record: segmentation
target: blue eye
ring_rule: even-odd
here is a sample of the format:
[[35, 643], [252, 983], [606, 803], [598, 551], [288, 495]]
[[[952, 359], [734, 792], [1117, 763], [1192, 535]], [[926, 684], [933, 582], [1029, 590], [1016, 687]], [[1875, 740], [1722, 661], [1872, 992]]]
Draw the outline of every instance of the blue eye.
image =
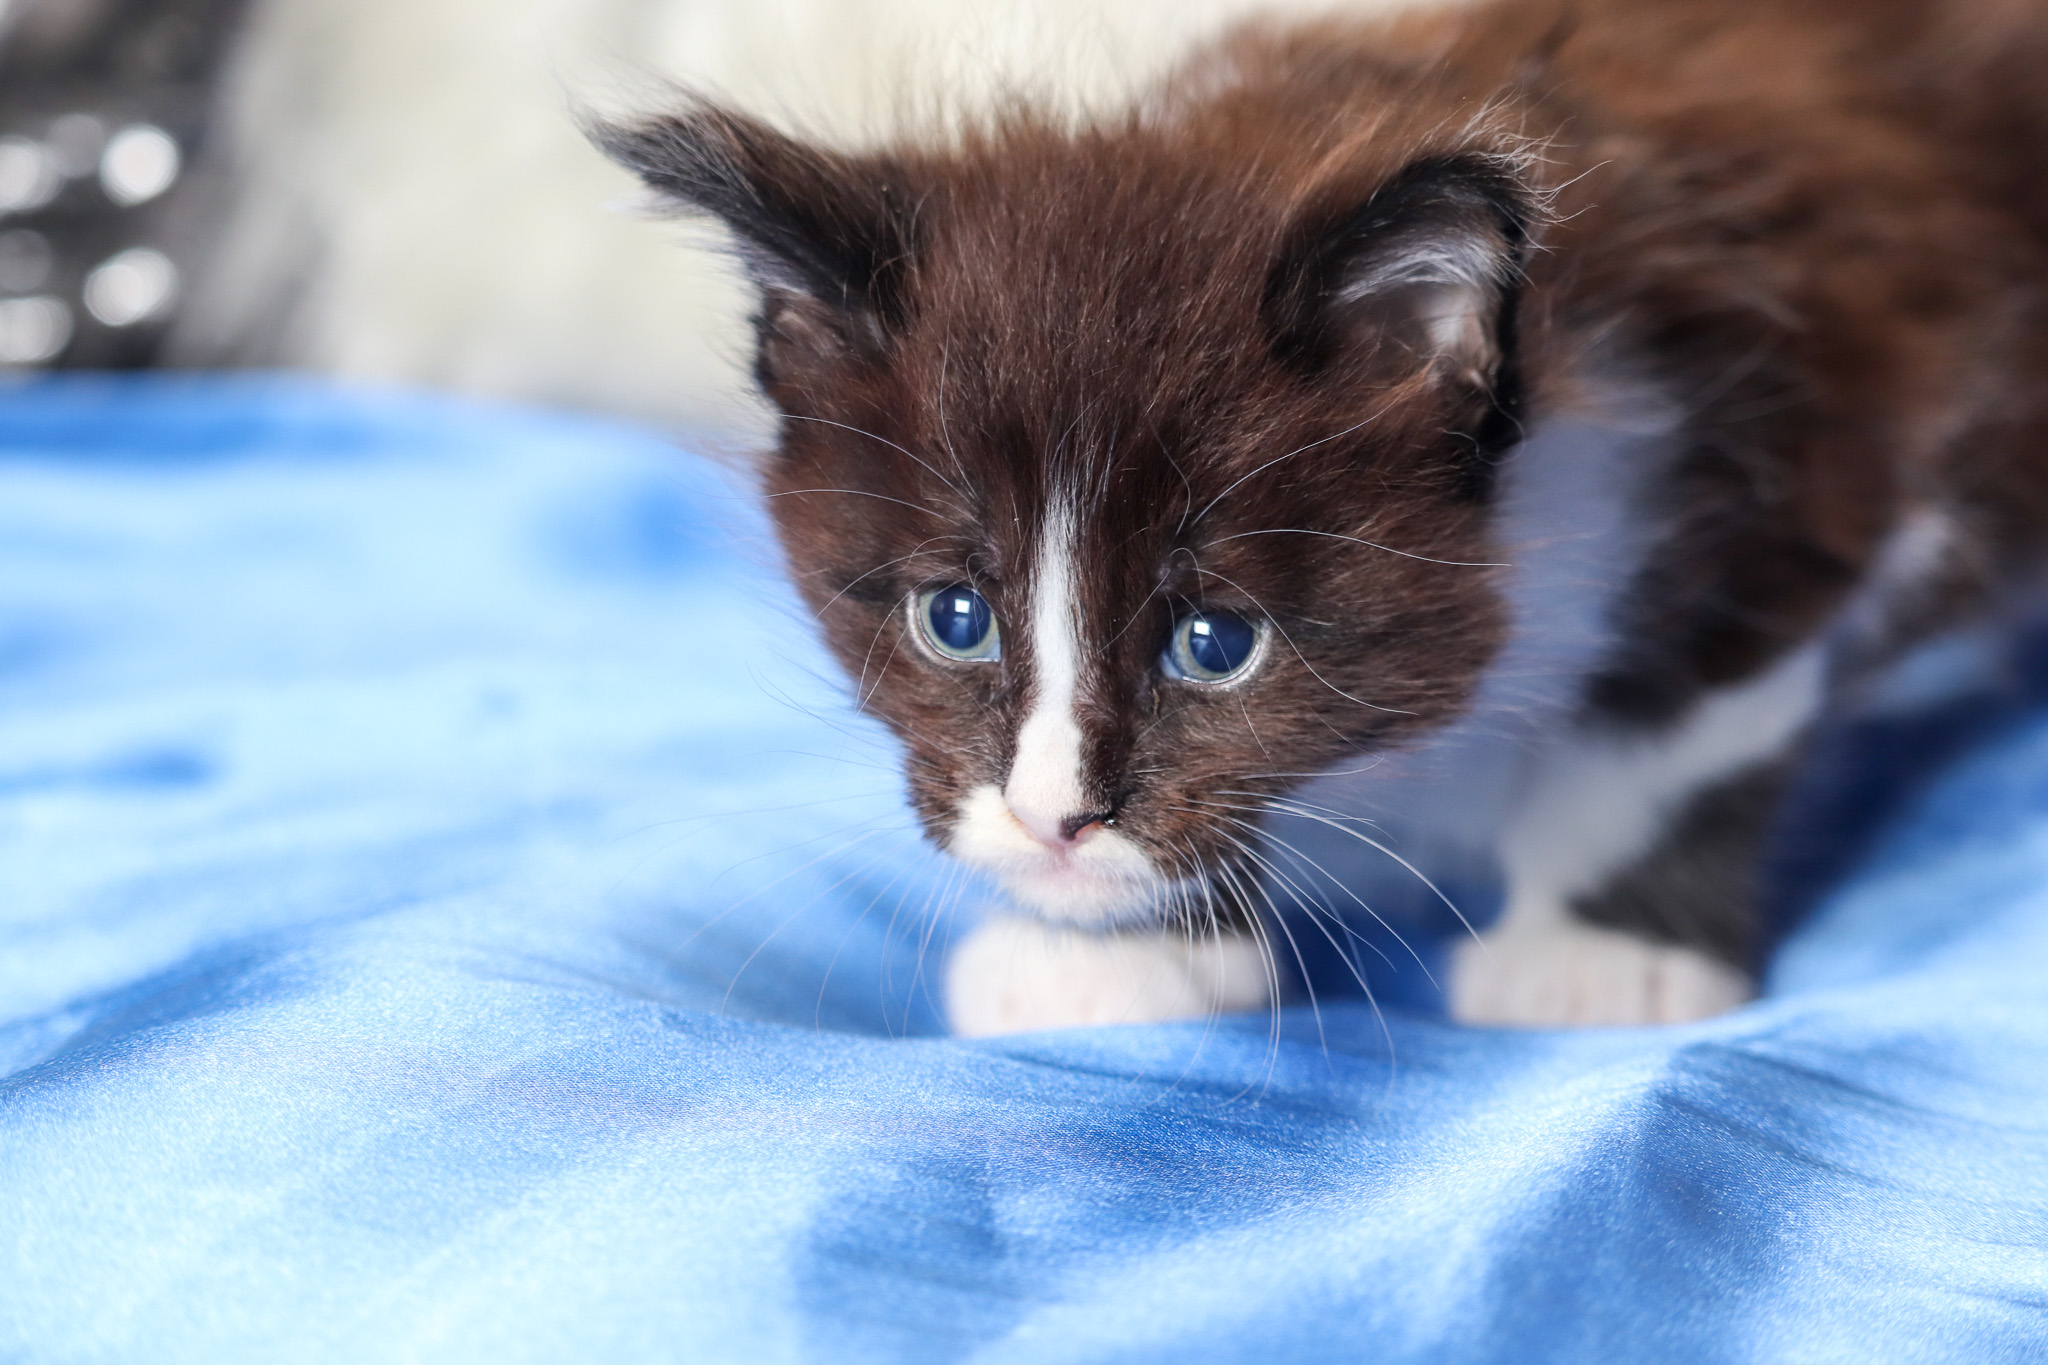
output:
[[1243, 673], [1253, 661], [1260, 638], [1256, 626], [1234, 611], [1195, 612], [1182, 617], [1176, 624], [1163, 662], [1169, 675], [1185, 680], [1209, 683], [1225, 682]]
[[983, 595], [964, 585], [952, 585], [923, 592], [913, 599], [913, 613], [920, 632], [927, 643], [943, 657], [953, 660], [983, 662], [1000, 658], [1000, 635], [992, 608]]

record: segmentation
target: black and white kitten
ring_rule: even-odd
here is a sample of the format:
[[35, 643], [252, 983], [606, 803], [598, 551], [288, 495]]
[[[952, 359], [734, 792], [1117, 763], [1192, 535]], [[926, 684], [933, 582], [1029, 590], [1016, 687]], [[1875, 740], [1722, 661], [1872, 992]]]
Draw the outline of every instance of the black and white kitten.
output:
[[763, 475], [793, 573], [869, 707], [903, 738], [911, 794], [934, 841], [1001, 880], [1015, 905], [956, 951], [948, 984], [955, 1027], [970, 1033], [1261, 1006], [1279, 987], [1260, 935], [1258, 816], [1371, 816], [1376, 854], [1407, 870], [1485, 862], [1507, 886], [1499, 923], [1457, 953], [1449, 1003], [1460, 1019], [1533, 1025], [1684, 1020], [1732, 1008], [1751, 992], [1758, 851], [1803, 736], [1871, 668], [2028, 568], [2048, 522], [2048, 328], [2041, 292], [2048, 193], [2032, 170], [2048, 121], [2033, 64], [2048, 53], [2048, 27], [2034, 9], [1895, 0], [1504, 0], [1406, 20], [1240, 31], [1121, 116], [1073, 127], [1015, 109], [953, 139], [851, 154], [803, 144], [707, 101], [596, 134], [674, 208], [724, 220], [760, 289], [757, 378], [785, 419]]

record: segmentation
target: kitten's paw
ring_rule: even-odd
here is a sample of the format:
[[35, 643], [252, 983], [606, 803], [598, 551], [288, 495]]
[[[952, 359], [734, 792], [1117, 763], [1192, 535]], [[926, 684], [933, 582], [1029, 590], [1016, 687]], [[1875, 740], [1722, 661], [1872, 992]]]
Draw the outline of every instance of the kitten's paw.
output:
[[1693, 949], [1657, 943], [1586, 924], [1572, 923], [1533, 930], [1507, 929], [1482, 935], [1482, 942], [1464, 941], [1456, 950], [1450, 988], [1451, 1016], [1466, 1023], [1531, 1027], [1626, 1025], [1685, 1022], [1724, 1013], [1751, 999], [1752, 985], [1743, 973]]
[[1211, 1012], [1259, 1009], [1271, 1000], [1267, 966], [1256, 943], [1231, 936], [1190, 942], [1178, 933], [1096, 935], [1019, 919], [995, 919], [986, 922], [953, 949], [946, 974], [947, 1012], [956, 1035], [984, 1036], [1049, 1028], [1207, 1017]]

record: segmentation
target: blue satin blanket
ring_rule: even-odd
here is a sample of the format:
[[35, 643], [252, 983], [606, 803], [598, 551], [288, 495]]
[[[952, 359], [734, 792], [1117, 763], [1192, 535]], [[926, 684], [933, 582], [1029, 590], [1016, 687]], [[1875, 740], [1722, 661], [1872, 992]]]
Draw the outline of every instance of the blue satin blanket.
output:
[[1875, 817], [1775, 957], [1761, 1003], [1697, 1027], [1556, 1034], [1470, 1031], [1442, 1023], [1418, 961], [1391, 954], [1383, 1011], [1334, 989], [1269, 1016], [965, 1042], [944, 1037], [933, 984], [949, 939], [987, 894], [919, 844], [885, 735], [850, 711], [747, 496], [711, 465], [639, 431], [588, 420], [271, 380], [78, 378], [0, 391], [0, 1361], [1409, 1362], [2048, 1361], [2048, 709], [1967, 695], [1931, 729], [1892, 726], [1835, 746], [1821, 835], [1949, 732], [1955, 760]]

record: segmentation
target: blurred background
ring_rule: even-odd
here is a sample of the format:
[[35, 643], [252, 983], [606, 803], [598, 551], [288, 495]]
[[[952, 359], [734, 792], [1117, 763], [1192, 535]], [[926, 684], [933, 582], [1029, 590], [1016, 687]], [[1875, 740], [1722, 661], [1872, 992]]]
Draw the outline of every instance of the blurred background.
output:
[[[746, 297], [707, 229], [647, 221], [627, 209], [634, 187], [583, 143], [572, 120], [578, 104], [613, 111], [660, 104], [666, 80], [718, 91], [797, 130], [853, 143], [1018, 89], [1080, 110], [1114, 102], [1165, 69], [1196, 41], [1250, 12], [1328, 10], [1329, 0], [168, 0], [0, 0], [0, 375], [56, 367], [279, 366], [555, 403], [745, 435], [763, 424], [743, 379]], [[1351, 0], [1350, 8], [1386, 8], [1393, 0]]]

